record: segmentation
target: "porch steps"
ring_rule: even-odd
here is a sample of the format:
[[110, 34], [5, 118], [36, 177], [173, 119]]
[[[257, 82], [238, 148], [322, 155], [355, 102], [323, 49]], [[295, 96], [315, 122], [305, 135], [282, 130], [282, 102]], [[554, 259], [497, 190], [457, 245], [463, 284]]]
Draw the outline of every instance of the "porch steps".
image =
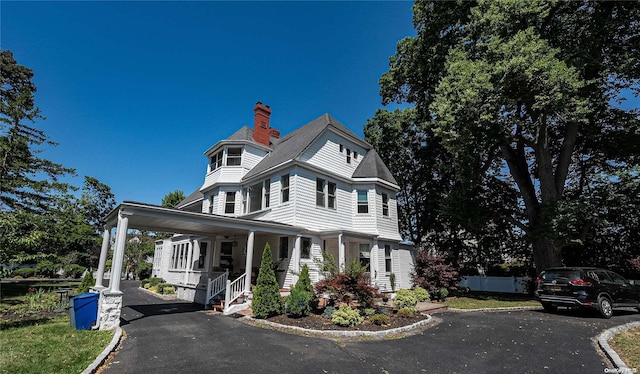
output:
[[416, 306], [416, 308], [419, 312], [427, 314], [431, 314], [445, 311], [449, 308], [447, 306], [439, 303], [423, 302], [418, 302]]

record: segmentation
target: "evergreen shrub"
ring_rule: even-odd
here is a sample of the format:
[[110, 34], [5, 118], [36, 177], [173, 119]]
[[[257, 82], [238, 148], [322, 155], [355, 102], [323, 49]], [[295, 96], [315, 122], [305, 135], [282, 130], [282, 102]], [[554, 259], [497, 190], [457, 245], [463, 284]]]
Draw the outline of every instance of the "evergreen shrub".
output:
[[391, 321], [389, 316], [385, 314], [375, 314], [369, 317], [369, 321], [377, 325], [388, 325], [392, 322]]
[[258, 275], [256, 285], [253, 290], [253, 299], [251, 307], [255, 317], [263, 319], [275, 315], [282, 314], [284, 307], [284, 301], [280, 294], [279, 287], [272, 264], [272, 253], [268, 242], [265, 246], [262, 257], [261, 264]]
[[337, 309], [333, 306], [327, 306], [322, 314], [322, 317], [326, 319], [332, 319], [333, 314], [334, 314]]
[[415, 316], [415, 308], [400, 308], [397, 313], [397, 317], [404, 318], [411, 318]]
[[417, 286], [413, 289], [413, 293], [417, 300], [417, 302], [426, 302], [430, 300], [430, 295], [428, 291], [421, 287]]
[[412, 291], [407, 289], [402, 289], [397, 292], [394, 302], [395, 306], [399, 309], [406, 308], [413, 308], [414, 311], [417, 301], [417, 299]]
[[337, 325], [345, 327], [352, 327], [361, 324], [364, 320], [357, 309], [353, 309], [346, 304], [343, 304], [339, 309], [334, 312], [332, 318], [332, 322]]

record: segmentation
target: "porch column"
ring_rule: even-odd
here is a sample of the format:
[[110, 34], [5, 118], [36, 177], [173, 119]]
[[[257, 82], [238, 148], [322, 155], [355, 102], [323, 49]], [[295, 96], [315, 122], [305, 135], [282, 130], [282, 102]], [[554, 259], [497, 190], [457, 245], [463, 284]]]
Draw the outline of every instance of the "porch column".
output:
[[301, 244], [302, 236], [297, 234], [294, 245], [294, 249], [292, 255], [293, 264], [292, 268], [293, 278], [292, 276], [293, 283], [292, 281], [292, 286], [296, 284], [298, 280], [300, 271], [301, 249]]
[[378, 285], [378, 277], [380, 276], [379, 271], [379, 256], [380, 256], [377, 238], [372, 240], [371, 244], [370, 255], [370, 274], [374, 275], [370, 277], [370, 284], [374, 285]]
[[105, 288], [103, 285], [103, 281], [110, 241], [110, 236], [112, 227], [105, 227], [104, 229], [103, 238], [100, 255], [98, 268], [96, 274], [96, 280], [95, 285], [93, 288], [99, 291]]
[[338, 271], [341, 272], [345, 271], [346, 267], [345, 262], [346, 262], [345, 253], [345, 239], [343, 234], [339, 234], [338, 237], [339, 250], [338, 257]]
[[255, 230], [250, 230], [247, 241], [245, 270], [247, 277], [245, 284], [245, 293], [251, 293], [251, 280], [253, 257], [254, 244]]
[[189, 274], [191, 273], [193, 266], [193, 254], [194, 240], [190, 239], [189, 242], [187, 254], [187, 262], [185, 268], [185, 272], [183, 282], [185, 285], [189, 284]]
[[128, 226], [128, 217], [121, 212], [118, 217], [118, 221], [116, 235], [116, 243], [112, 263], [112, 268], [109, 286], [109, 293], [121, 293], [120, 289], [119, 289], [123, 264], [126, 242]]

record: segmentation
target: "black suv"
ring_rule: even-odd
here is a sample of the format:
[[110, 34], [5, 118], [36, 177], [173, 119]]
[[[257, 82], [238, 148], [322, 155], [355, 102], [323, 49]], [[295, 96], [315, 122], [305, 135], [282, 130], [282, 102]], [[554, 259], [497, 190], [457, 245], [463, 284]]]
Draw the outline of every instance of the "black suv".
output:
[[622, 307], [634, 307], [640, 311], [640, 285], [635, 285], [633, 281], [629, 281], [614, 272], [605, 269], [585, 267], [564, 267], [544, 270], [535, 281], [537, 285], [535, 295], [547, 312], [555, 312], [559, 306], [577, 308], [592, 308], [598, 310], [604, 318], [610, 318], [613, 314], [613, 308]]

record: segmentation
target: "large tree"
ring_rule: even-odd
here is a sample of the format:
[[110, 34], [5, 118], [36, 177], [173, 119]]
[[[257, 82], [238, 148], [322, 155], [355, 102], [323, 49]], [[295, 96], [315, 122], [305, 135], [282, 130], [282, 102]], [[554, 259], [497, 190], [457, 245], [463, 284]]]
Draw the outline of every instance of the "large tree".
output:
[[178, 204], [179, 203], [185, 199], [184, 191], [180, 190], [176, 190], [174, 191], [169, 193], [163, 197], [161, 204], [164, 207], [175, 208]]
[[[599, 201], [589, 199], [597, 189], [610, 188], [614, 172], [637, 178], [633, 168], [638, 162], [640, 139], [638, 109], [618, 105], [622, 97], [638, 93], [640, 68], [640, 8], [637, 2], [539, 1], [420, 2], [413, 6], [416, 35], [399, 41], [397, 52], [390, 60], [390, 69], [380, 80], [383, 103], [406, 102], [414, 105], [420, 122], [429, 127], [442, 147], [451, 155], [459, 198], [510, 225], [513, 232], [522, 233], [532, 246], [535, 265], [538, 269], [562, 264], [562, 247], [578, 244], [583, 245], [596, 226]], [[480, 190], [494, 199], [477, 199]]]
[[11, 51], [1, 50], [0, 56], [0, 210], [5, 211], [22, 210], [28, 212], [46, 212], [53, 193], [67, 190], [70, 186], [59, 181], [60, 176], [74, 174], [74, 170], [38, 156], [43, 150], [36, 147], [43, 145], [56, 146], [45, 133], [32, 125], [35, 121], [43, 118], [38, 107], [36, 107], [34, 95], [36, 88], [32, 81], [33, 73], [30, 69], [17, 63]]

